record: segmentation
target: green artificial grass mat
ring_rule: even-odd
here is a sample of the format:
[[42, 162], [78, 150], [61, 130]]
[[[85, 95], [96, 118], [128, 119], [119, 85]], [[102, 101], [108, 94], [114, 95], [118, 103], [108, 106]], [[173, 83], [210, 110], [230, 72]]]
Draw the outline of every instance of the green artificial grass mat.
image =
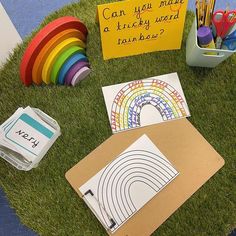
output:
[[61, 127], [62, 134], [52, 147], [36, 169], [26, 172], [19, 171], [3, 160], [0, 160], [0, 184], [23, 223], [41, 235], [106, 235], [105, 231], [91, 211], [73, 190], [65, 178], [65, 173], [112, 134], [107, 115], [101, 88], [103, 86], [175, 72], [178, 73], [191, 113], [189, 120], [225, 159], [225, 166], [171, 216], [153, 235], [227, 235], [236, 225], [236, 111], [236, 57], [232, 56], [215, 69], [197, 68], [192, 68], [186, 65], [185, 58], [185, 46], [188, 33], [193, 20], [193, 13], [188, 13], [185, 26], [183, 42], [181, 50], [152, 53], [130, 57], [106, 61], [102, 59], [99, 28], [95, 22], [96, 10], [96, 5], [103, 1], [81, 0], [54, 13], [45, 19], [40, 28], [44, 26], [50, 21], [62, 16], [71, 15], [78, 17], [86, 24], [89, 30], [89, 35], [87, 47], [87, 54], [92, 67], [92, 72], [88, 79], [83, 81], [76, 87], [54, 86], [36, 86], [24, 87], [19, 78], [19, 64], [27, 44], [31, 38], [29, 38], [13, 52], [9, 60], [0, 71], [0, 123], [4, 122], [18, 107], [23, 106], [37, 107], [57, 120]]

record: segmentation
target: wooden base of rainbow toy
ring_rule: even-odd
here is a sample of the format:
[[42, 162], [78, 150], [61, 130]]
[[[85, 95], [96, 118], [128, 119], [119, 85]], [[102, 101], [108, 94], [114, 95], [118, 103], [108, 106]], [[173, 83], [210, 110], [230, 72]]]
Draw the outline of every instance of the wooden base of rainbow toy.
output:
[[36, 35], [29, 44], [23, 56], [20, 67], [20, 77], [24, 85], [28, 86], [33, 83], [39, 85], [43, 82], [47, 84], [51, 83], [64, 85], [72, 85], [74, 86], [91, 72], [85, 50], [88, 31], [85, 25], [77, 18], [68, 16], [57, 19], [47, 25], [40, 31]]

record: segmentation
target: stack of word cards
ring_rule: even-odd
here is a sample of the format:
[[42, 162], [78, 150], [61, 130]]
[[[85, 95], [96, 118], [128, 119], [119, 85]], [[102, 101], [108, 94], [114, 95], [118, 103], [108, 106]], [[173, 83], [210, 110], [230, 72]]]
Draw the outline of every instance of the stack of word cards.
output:
[[57, 122], [47, 115], [38, 109], [28, 107], [24, 108], [21, 107], [17, 109], [15, 113], [0, 126], [0, 156], [18, 169], [27, 171], [37, 166], [39, 162], [47, 152], [52, 145], [61, 133], [60, 132], [60, 128]]

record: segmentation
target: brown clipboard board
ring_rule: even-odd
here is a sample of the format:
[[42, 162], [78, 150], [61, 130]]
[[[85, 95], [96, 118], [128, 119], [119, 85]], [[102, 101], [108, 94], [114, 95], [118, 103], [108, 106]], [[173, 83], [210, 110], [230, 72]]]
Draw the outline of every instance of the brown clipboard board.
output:
[[118, 133], [113, 135], [77, 164], [66, 173], [66, 178], [77, 193], [82, 197], [79, 188], [105, 166], [115, 158], [140, 137], [145, 133], [180, 173], [178, 177], [162, 190], [157, 195], [135, 214], [116, 231], [109, 235], [122, 236], [145, 236], [151, 234], [189, 198], [224, 165], [224, 160], [186, 118], [178, 120], [172, 121]]

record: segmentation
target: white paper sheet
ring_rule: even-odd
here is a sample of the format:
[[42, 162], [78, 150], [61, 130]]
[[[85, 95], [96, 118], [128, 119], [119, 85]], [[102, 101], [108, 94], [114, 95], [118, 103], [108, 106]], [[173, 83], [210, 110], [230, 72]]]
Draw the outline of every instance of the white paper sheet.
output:
[[177, 74], [175, 73], [164, 75], [115, 85], [107, 86], [102, 88], [111, 127], [113, 133], [130, 129], [158, 123], [166, 121], [190, 116], [190, 114], [184, 94]]
[[0, 1], [0, 27], [1, 31], [0, 44], [0, 68], [2, 64], [6, 62], [6, 60], [16, 45], [21, 43], [22, 41], [21, 37], [20, 36], [14, 26], [7, 14]]
[[145, 134], [123, 152], [115, 159], [79, 188], [80, 191], [83, 195], [84, 200], [97, 217], [104, 227], [111, 232], [114, 232], [149, 201], [160, 191], [176, 177], [179, 173], [168, 160]]

